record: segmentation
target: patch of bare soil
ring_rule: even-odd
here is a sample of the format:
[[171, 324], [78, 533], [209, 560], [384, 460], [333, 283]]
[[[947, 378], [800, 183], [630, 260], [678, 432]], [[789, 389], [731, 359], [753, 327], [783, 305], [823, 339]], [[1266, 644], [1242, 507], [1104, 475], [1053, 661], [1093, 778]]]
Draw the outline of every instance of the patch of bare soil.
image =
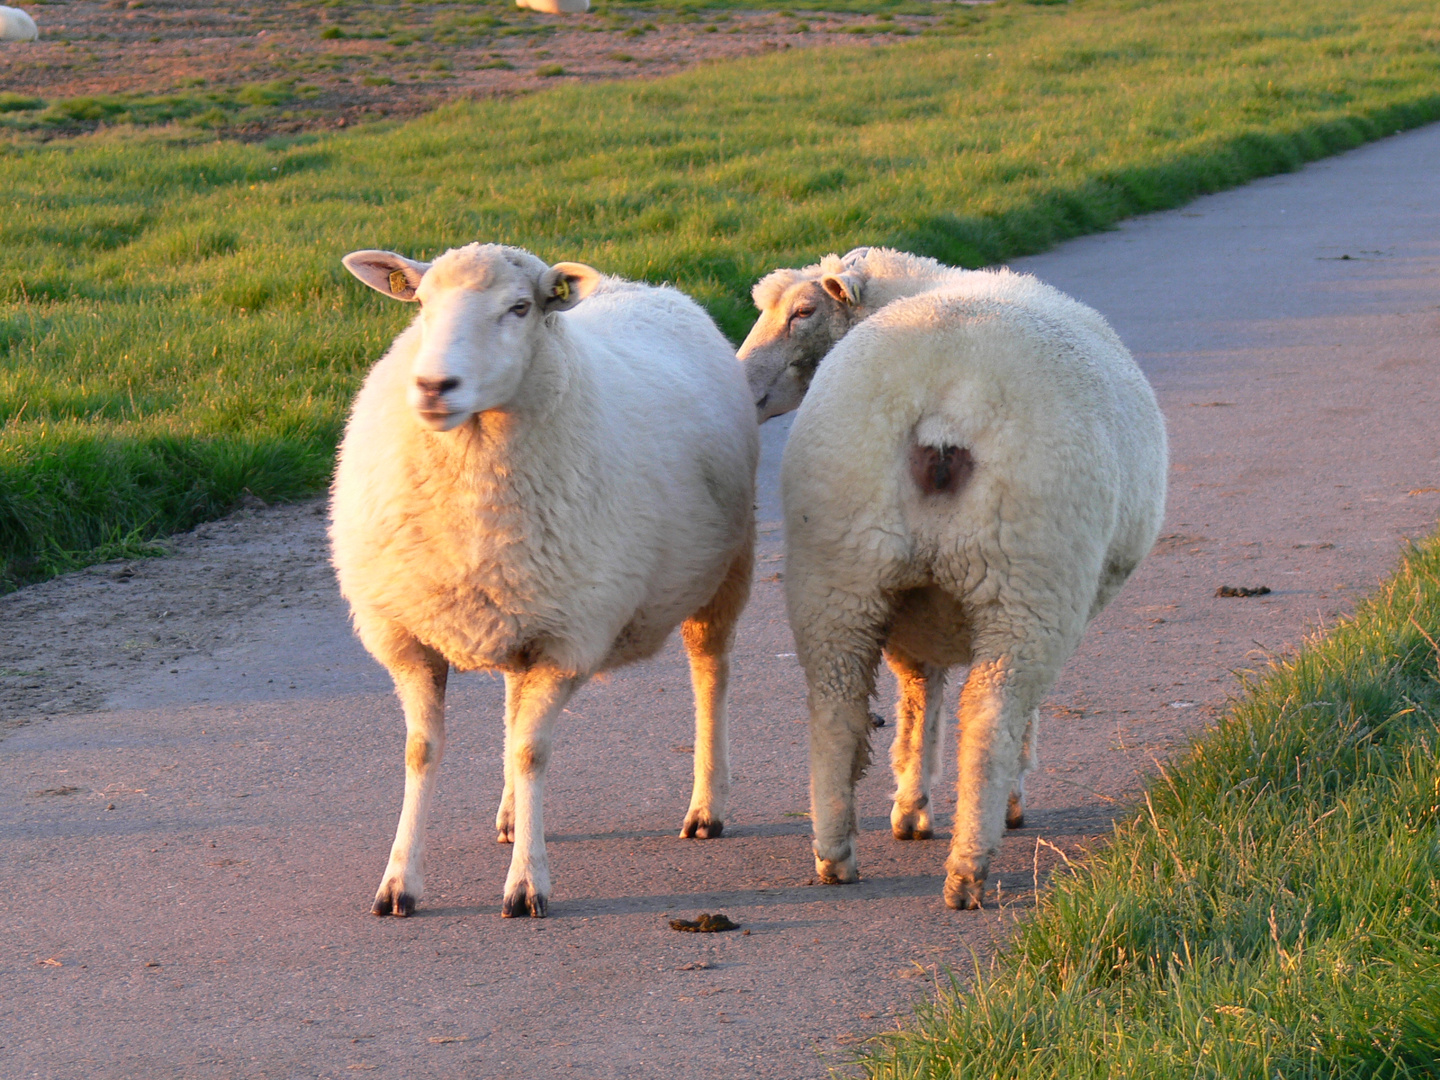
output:
[[349, 124], [362, 120], [417, 115], [451, 99], [513, 95], [559, 82], [666, 75], [700, 63], [781, 50], [834, 44], [884, 43], [934, 27], [955, 4], [936, 2], [936, 16], [876, 16], [823, 13], [708, 11], [703, 13], [607, 12], [573, 16], [545, 16], [497, 3], [326, 3], [321, 0], [295, 0], [243, 5], [187, 0], [74, 0], [30, 7], [42, 32], [38, 43], [0, 46], [0, 90], [52, 100], [119, 94], [188, 94], [291, 80], [300, 93], [283, 107], [230, 133], [248, 137]]
[[329, 598], [336, 592], [325, 533], [325, 499], [293, 505], [242, 509], [226, 519], [202, 525], [169, 541], [172, 558], [120, 560], [95, 566], [0, 597], [0, 738], [29, 720], [102, 708], [109, 695], [146, 677], [223, 648], [253, 630], [251, 616], [263, 609]]

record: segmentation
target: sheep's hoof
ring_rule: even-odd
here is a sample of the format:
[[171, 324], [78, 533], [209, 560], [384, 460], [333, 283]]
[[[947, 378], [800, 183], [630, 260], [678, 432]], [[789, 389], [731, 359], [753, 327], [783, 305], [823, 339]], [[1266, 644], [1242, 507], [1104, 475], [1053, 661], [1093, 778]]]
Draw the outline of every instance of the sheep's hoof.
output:
[[713, 819], [708, 812], [697, 809], [692, 809], [687, 814], [680, 834], [680, 838], [697, 838], [704, 839], [721, 837], [724, 829], [724, 823], [720, 820]]
[[1012, 793], [1008, 800], [1005, 822], [1007, 828], [1013, 829], [1023, 828], [1025, 819], [1023, 803], [1019, 797]]
[[944, 887], [944, 899], [947, 906], [955, 910], [977, 910], [982, 908], [984, 891], [985, 877], [977, 878], [965, 875], [949, 874]]
[[921, 826], [907, 822], [892, 826], [893, 835], [898, 840], [906, 841], [913, 840], [928, 840], [933, 839], [934, 834], [932, 829], [926, 826]]
[[907, 812], [902, 810], [897, 802], [892, 808], [892, 833], [897, 840], [925, 840], [932, 839], [934, 835], [926, 808], [928, 797], [920, 806]]
[[371, 913], [376, 916], [393, 915], [397, 917], [407, 917], [414, 912], [416, 905], [416, 898], [402, 889], [398, 881], [388, 881], [382, 886], [373, 903]]
[[531, 892], [526, 883], [520, 882], [507, 894], [502, 903], [501, 914], [504, 918], [524, 917], [537, 918], [546, 918], [549, 898], [537, 892]]
[[514, 831], [513, 824], [508, 828], [501, 826], [497, 828], [497, 842], [501, 844], [514, 844]]
[[853, 851], [842, 859], [828, 860], [817, 856], [815, 861], [816, 873], [822, 883], [832, 885], [853, 883], [859, 881], [858, 864]]

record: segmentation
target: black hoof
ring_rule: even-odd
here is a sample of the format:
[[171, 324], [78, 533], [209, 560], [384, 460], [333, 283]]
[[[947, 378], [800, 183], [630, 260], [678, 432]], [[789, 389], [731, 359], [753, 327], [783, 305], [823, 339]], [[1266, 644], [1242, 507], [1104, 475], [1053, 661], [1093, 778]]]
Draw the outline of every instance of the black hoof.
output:
[[1010, 829], [1016, 829], [1023, 828], [1025, 823], [1023, 811], [1012, 815], [1007, 813], [1006, 822], [1006, 827]]
[[980, 910], [983, 906], [983, 899], [985, 878], [978, 879], [950, 874], [947, 878], [944, 888], [944, 899], [947, 906], [955, 910]]
[[393, 915], [397, 917], [407, 917], [414, 912], [416, 904], [414, 897], [407, 893], [401, 892], [394, 900], [388, 892], [377, 895], [370, 913], [377, 916]]
[[893, 829], [893, 834], [897, 840], [907, 841], [914, 840], [928, 840], [933, 838], [933, 830], [928, 828], [919, 828], [906, 824]]
[[532, 895], [523, 883], [510, 894], [506, 896], [502, 903], [501, 914], [504, 918], [526, 917], [535, 918], [545, 918], [548, 910], [548, 898], [537, 894]]
[[688, 817], [682, 826], [681, 838], [697, 838], [704, 839], [721, 837], [724, 829], [723, 821], [713, 820], [707, 817], [697, 815], [693, 817]]

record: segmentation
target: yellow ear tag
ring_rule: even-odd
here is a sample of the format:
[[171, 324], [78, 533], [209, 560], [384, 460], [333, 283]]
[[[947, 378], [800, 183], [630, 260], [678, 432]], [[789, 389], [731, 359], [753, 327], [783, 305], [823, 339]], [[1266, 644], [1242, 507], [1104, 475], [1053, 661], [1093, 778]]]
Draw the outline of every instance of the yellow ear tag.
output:
[[400, 269], [395, 269], [389, 275], [388, 281], [391, 293], [398, 294], [408, 290], [409, 286], [408, 278], [404, 271]]
[[557, 281], [553, 291], [553, 295], [560, 300], [568, 300], [571, 291], [568, 279], [562, 277]]

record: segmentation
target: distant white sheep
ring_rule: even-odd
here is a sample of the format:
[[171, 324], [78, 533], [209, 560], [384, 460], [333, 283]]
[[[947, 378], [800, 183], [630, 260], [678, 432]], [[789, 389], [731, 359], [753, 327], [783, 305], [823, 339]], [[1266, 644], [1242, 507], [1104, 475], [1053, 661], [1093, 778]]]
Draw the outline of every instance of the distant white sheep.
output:
[[421, 313], [370, 372], [356, 400], [342, 444], [333, 489], [331, 531], [334, 566], [363, 644], [392, 674], [407, 725], [405, 798], [394, 846], [372, 910], [407, 916], [422, 893], [423, 825], [444, 743], [443, 698], [448, 668], [501, 670], [506, 682], [505, 790], [496, 822], [500, 841], [515, 843], [501, 914], [544, 917], [550, 892], [541, 799], [554, 722], [572, 695], [592, 674], [654, 655], [681, 624], [696, 696], [693, 793], [681, 836], [714, 837], [722, 833], [729, 785], [726, 694], [733, 629], [748, 596], [753, 558], [753, 499], [759, 435], [740, 369], [724, 337], [697, 304], [673, 289], [621, 281], [574, 262], [550, 266], [520, 248], [472, 244], [426, 264], [384, 251], [355, 251], [343, 263], [362, 281], [388, 296], [421, 302]]
[[777, 270], [753, 290], [762, 315], [740, 350], [760, 418], [799, 407], [782, 462], [788, 612], [810, 691], [812, 816], [817, 872], [827, 882], [857, 880], [854, 785], [869, 761], [867, 706], [882, 651], [901, 684], [892, 758], [897, 787], [891, 819], [896, 838], [931, 836], [930, 792], [938, 777], [939, 713], [947, 668], [968, 665], [959, 711], [958, 802], [944, 895], [951, 908], [978, 908], [1004, 826], [1023, 823], [1023, 773], [1034, 767], [1039, 705], [1092, 620], [1150, 550], [1163, 518], [1168, 441], [1152, 388], [1115, 333], [1096, 312], [1030, 276], [1001, 271], [965, 271], [885, 249], [859, 249], [800, 271]]
[[584, 13], [589, 10], [589, 0], [516, 0], [516, 6], [523, 9], [528, 9], [543, 13], [554, 14], [575, 14]]
[[22, 9], [0, 6], [0, 41], [28, 42], [36, 40], [38, 36], [38, 29], [32, 17]]

